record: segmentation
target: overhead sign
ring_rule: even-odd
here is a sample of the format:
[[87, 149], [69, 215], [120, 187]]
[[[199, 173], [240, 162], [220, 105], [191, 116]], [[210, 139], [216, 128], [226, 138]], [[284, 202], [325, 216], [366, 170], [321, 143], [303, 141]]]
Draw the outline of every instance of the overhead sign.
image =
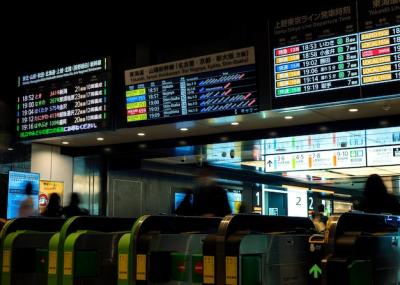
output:
[[265, 140], [265, 144], [264, 154], [274, 154], [298, 152], [316, 151], [325, 150], [331, 150], [335, 149], [363, 147], [365, 146], [365, 130], [357, 131], [340, 132], [319, 134], [311, 135], [288, 137], [269, 139]]
[[280, 48], [274, 50], [275, 93], [276, 97], [290, 96], [296, 94], [317, 92], [359, 86], [360, 82], [359, 73], [358, 44], [358, 37], [356, 33], [350, 35], [333, 38]]
[[288, 188], [287, 194], [288, 206], [288, 216], [297, 217], [308, 217], [308, 206], [307, 193], [307, 189], [303, 190], [292, 189]]
[[372, 129], [366, 130], [366, 136], [367, 146], [378, 146], [396, 144], [400, 144], [400, 127], [390, 127], [392, 128], [388, 128]]
[[350, 149], [336, 150], [313, 152], [293, 153], [289, 154], [271, 155], [265, 155], [265, 172], [271, 172], [298, 171], [301, 170], [316, 170], [338, 168], [361, 167], [366, 167], [366, 154], [364, 148], [359, 148], [355, 149]]
[[110, 74], [107, 59], [104, 58], [73, 65], [61, 67], [19, 77], [19, 94], [17, 98], [17, 134], [20, 139], [34, 139], [55, 136], [62, 136], [99, 130], [103, 130], [108, 128], [109, 108]]
[[399, 165], [400, 163], [400, 144], [392, 146], [372, 147], [371, 147], [367, 149], [367, 153], [368, 159], [367, 166], [378, 166]]
[[258, 110], [258, 97], [256, 77], [255, 58], [255, 49], [251, 47], [198, 57], [189, 59], [125, 71], [127, 124], [134, 125], [138, 122], [170, 119], [179, 120], [186, 120], [209, 114], [209, 116], [253, 113]]

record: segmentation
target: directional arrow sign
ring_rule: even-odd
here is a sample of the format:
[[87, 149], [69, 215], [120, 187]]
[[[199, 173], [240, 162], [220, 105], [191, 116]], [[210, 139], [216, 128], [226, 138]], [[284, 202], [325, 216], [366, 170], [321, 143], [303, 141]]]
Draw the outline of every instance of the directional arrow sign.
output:
[[270, 159], [267, 163], [269, 167], [271, 167], [273, 162], [272, 162]]
[[311, 276], [312, 274], [315, 279], [319, 278], [319, 275], [322, 274], [322, 271], [320, 267], [316, 264], [314, 264], [314, 265], [309, 271], [309, 273]]

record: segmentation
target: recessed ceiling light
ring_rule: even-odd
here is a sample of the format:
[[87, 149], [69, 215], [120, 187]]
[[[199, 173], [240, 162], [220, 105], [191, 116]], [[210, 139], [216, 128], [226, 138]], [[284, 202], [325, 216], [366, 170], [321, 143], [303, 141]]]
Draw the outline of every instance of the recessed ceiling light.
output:
[[111, 148], [108, 147], [104, 149], [104, 151], [109, 152], [111, 151]]
[[66, 141], [63, 141], [62, 144], [65, 145], [69, 145], [70, 143]]
[[146, 135], [145, 133], [141, 132], [136, 135], [141, 136], [142, 136], [142, 137]]
[[100, 137], [99, 138], [98, 136], [97, 141], [104, 141], [104, 138]]
[[233, 126], [235, 126], [239, 125], [239, 122], [231, 122], [232, 127]]
[[355, 113], [353, 112], [357, 112], [360, 111], [356, 108], [351, 108], [347, 111], [351, 112]]
[[184, 128], [180, 128], [180, 131], [185, 132], [189, 130], [188, 128], [182, 127]]
[[15, 148], [9, 147], [8, 146], [8, 151], [13, 151], [14, 149]]
[[293, 118], [293, 116], [285, 116], [284, 119], [288, 120], [292, 120]]

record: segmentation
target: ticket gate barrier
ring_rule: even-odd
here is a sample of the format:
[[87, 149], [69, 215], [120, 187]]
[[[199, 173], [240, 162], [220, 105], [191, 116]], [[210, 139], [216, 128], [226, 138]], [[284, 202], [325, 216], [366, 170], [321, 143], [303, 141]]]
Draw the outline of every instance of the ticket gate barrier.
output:
[[118, 285], [145, 284], [178, 284], [182, 285], [187, 284], [202, 284], [203, 274], [202, 243], [206, 236], [217, 231], [221, 218], [188, 217], [176, 216], [144, 216], [138, 220], [132, 230], [131, 234], [123, 236], [120, 241], [119, 252], [119, 274]]
[[309, 260], [308, 241], [311, 236], [316, 233], [313, 223], [307, 218], [272, 216], [244, 215], [232, 215], [224, 218], [220, 226], [217, 234], [207, 236], [203, 246], [204, 261], [203, 270], [203, 284], [226, 285], [243, 285], [276, 284], [307, 284], [307, 269]]
[[2, 256], [1, 260], [2, 264], [1, 280], [1, 284], [8, 285], [26, 285], [33, 284], [38, 285], [43, 284], [47, 284], [48, 266], [48, 249], [49, 241], [54, 234], [59, 231], [65, 222], [65, 219], [57, 218], [51, 218], [34, 217], [30, 218], [19, 218], [14, 220], [10, 220], [4, 227], [0, 235]]
[[350, 212], [342, 215], [335, 221], [328, 223], [328, 231], [326, 234], [326, 239], [331, 252], [326, 258], [322, 260], [322, 267], [323, 277], [322, 284], [326, 285], [341, 284], [357, 285], [388, 284], [400, 284], [400, 231], [399, 233], [400, 220], [400, 216], [369, 214]]
[[72, 217], [64, 224], [59, 233], [55, 234], [50, 240], [49, 249], [48, 285], [62, 285], [83, 284], [87, 285], [96, 284], [116, 284], [117, 280], [117, 247], [120, 237], [125, 233], [129, 232], [136, 220], [136, 219], [127, 218], [90, 217]]

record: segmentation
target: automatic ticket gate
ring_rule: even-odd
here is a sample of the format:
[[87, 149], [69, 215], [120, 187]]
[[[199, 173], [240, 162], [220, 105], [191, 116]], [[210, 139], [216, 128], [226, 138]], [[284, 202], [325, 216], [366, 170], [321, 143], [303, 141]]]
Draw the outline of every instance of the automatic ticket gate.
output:
[[228, 285], [250, 285], [269, 284], [294, 285], [307, 284], [309, 258], [308, 241], [311, 235], [316, 233], [313, 223], [308, 218], [301, 218], [270, 216], [242, 215], [224, 217], [217, 234], [208, 236], [203, 246], [204, 262], [203, 268], [204, 276], [203, 284]]
[[328, 223], [328, 230], [326, 234], [327, 250], [327, 256], [322, 261], [322, 267], [323, 277], [322, 284], [327, 285], [345, 284], [353, 285], [400, 284], [400, 247], [399, 243], [400, 237], [399, 227], [400, 223], [400, 217], [388, 215], [381, 215], [357, 213], [352, 212], [344, 214], [337, 219]]
[[118, 243], [121, 237], [131, 229], [137, 219], [123, 218], [93, 217], [73, 217], [66, 222], [59, 233], [54, 235], [50, 241], [49, 248], [48, 285], [90, 285], [94, 284], [99, 285], [106, 284], [108, 285], [117, 283], [117, 253]]
[[126, 235], [120, 240], [119, 255], [119, 285], [134, 284], [166, 284], [171, 285], [202, 284], [203, 280], [203, 267], [202, 244], [206, 236], [217, 231], [221, 218], [215, 218], [188, 217], [170, 216], [144, 216], [137, 221], [130, 235]]
[[48, 260], [48, 249], [49, 241], [54, 234], [60, 230], [65, 221], [64, 219], [58, 219], [34, 217], [30, 218], [21, 218], [9, 221], [4, 227], [0, 235], [2, 252], [1, 265], [2, 270], [1, 279], [1, 284], [6, 285], [26, 285], [33, 284], [38, 285], [43, 284], [47, 284]]

